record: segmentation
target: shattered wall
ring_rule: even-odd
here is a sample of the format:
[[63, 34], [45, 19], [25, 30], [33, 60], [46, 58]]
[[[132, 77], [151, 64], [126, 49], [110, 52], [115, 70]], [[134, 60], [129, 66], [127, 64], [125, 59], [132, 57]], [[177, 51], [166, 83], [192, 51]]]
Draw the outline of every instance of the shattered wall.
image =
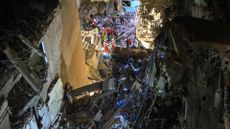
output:
[[[154, 78], [150, 82], [150, 84], [155, 84], [159, 97], [152, 108], [151, 122], [145, 129], [157, 126], [166, 129], [229, 129], [229, 68], [224, 68], [224, 66], [229, 67], [229, 28], [229, 1], [207, 0], [172, 0], [168, 7], [160, 9], [160, 11], [164, 12], [163, 25], [155, 40], [154, 56], [155, 58], [154, 62], [155, 66], [154, 73], [149, 73], [149, 76]], [[147, 6], [150, 8], [154, 8], [155, 4]], [[155, 122], [155, 120], [163, 122]]]
[[[40, 0], [42, 1], [34, 0], [14, 0], [10, 1], [4, 1], [0, 6], [0, 15], [1, 19], [0, 24], [0, 70], [2, 74], [0, 76], [1, 95], [5, 96], [8, 102], [8, 107], [3, 111], [7, 112], [7, 115], [2, 116], [1, 122], [4, 122], [8, 120], [8, 113], [10, 118], [11, 128], [32, 128], [24, 124], [31, 121], [30, 126], [33, 125], [39, 128], [43, 125], [37, 121], [41, 116], [37, 113], [40, 106], [44, 106], [47, 100], [49, 100], [48, 94], [52, 88], [54, 80], [58, 75], [63, 77], [66, 82], [70, 82], [71, 85], [78, 87], [87, 84], [87, 79], [85, 67], [85, 64], [81, 41], [80, 27], [78, 17], [76, 1], [73, 0], [69, 1], [61, 1], [60, 6], [58, 1], [48, 0]], [[56, 107], [55, 108], [51, 107], [53, 109], [58, 109], [53, 112], [49, 110], [52, 115], [53, 121], [60, 110]], [[62, 98], [55, 97], [53, 98], [58, 99], [58, 107], [61, 107], [62, 102]], [[51, 123], [47, 123], [48, 127]], [[59, 86], [62, 87], [62, 82]], [[60, 97], [60, 94], [55, 94]], [[3, 73], [9, 73], [6, 75]], [[63, 68], [62, 71], [59, 69]]]

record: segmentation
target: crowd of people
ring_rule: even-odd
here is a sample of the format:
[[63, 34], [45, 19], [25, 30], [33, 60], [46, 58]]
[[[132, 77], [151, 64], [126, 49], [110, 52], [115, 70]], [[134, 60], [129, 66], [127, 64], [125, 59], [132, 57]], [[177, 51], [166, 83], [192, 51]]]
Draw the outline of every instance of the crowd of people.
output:
[[116, 47], [129, 48], [138, 47], [138, 42], [136, 39], [136, 30], [134, 22], [135, 22], [136, 14], [132, 13], [130, 13], [118, 12], [114, 9], [112, 13], [107, 13], [106, 16], [98, 16], [90, 15], [90, 19], [88, 23], [87, 23], [91, 28], [96, 30], [97, 34], [98, 43], [93, 45], [97, 46], [96, 47], [96, 51], [97, 57], [99, 52], [103, 52], [103, 53], [106, 57], [112, 53], [115, 48]]

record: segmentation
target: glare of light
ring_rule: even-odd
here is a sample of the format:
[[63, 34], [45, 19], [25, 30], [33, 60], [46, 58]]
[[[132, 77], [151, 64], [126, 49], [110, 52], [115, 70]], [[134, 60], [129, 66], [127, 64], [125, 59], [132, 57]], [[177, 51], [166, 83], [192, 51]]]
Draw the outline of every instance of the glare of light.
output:
[[89, 95], [92, 96], [96, 93], [94, 92], [90, 92]]

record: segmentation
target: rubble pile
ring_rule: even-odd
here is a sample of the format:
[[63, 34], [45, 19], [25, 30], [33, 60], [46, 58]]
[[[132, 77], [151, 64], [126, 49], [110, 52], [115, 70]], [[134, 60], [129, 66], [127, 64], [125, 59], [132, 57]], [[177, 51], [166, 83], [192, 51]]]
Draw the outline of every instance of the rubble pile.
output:
[[[161, 69], [165, 56], [164, 47], [155, 52], [154, 56], [148, 57], [152, 54], [148, 50], [144, 49], [136, 37], [136, 27], [138, 26], [139, 16], [135, 13], [127, 13], [122, 11], [118, 12], [114, 11], [104, 11], [108, 15], [106, 16], [90, 13], [94, 11], [88, 11], [88, 22], [83, 22], [82, 29], [83, 41], [83, 45], [88, 56], [92, 55], [92, 48], [94, 47], [98, 57], [102, 56], [99, 60], [98, 72], [105, 80], [103, 84], [99, 83], [95, 83], [89, 86], [71, 91], [68, 96], [68, 107], [69, 107], [65, 113], [66, 119], [70, 123], [72, 123], [73, 128], [103, 128], [101, 129], [110, 128], [142, 128], [147, 127], [152, 119], [152, 114], [157, 113], [152, 110], [156, 109], [155, 104], [162, 105], [156, 108], [164, 107], [164, 100], [161, 99], [164, 93], [164, 85], [161, 84], [164, 79], [169, 83], [168, 74], [167, 76], [166, 71]], [[171, 111], [170, 109], [177, 105], [181, 101], [180, 97], [173, 98], [167, 97], [169, 102], [174, 100], [174, 102], [168, 105], [167, 111], [163, 110], [161, 111], [162, 115], [158, 111], [159, 120], [166, 121], [173, 121], [166, 126], [171, 126], [179, 121], [174, 120], [178, 117], [174, 116], [167, 119], [165, 118], [169, 112], [177, 113], [181, 110]], [[83, 14], [88, 9], [80, 8], [83, 10], [80, 16], [84, 16]], [[151, 81], [154, 81], [154, 85], [150, 85]], [[110, 7], [111, 2], [106, 4]], [[153, 75], [149, 75], [150, 71]], [[163, 78], [159, 77], [163, 74]], [[62, 125], [68, 128], [67, 125]], [[86, 59], [90, 59], [87, 56]], [[159, 127], [157, 124], [155, 127]]]
[[[82, 42], [85, 53], [85, 62], [88, 66], [90, 75], [88, 77], [93, 83], [75, 89], [69, 83], [63, 84], [58, 73], [54, 79], [48, 81], [52, 84], [46, 84], [48, 71], [48, 62], [44, 53], [44, 44], [38, 42], [53, 18], [54, 10], [59, 2], [47, 0], [40, 1], [36, 0], [29, 1], [25, 0], [13, 0], [9, 2], [4, 2], [0, 7], [0, 16], [5, 18], [0, 21], [0, 52], [0, 83], [1, 105], [0, 112], [1, 120], [0, 127], [25, 128], [53, 128], [76, 129], [170, 129], [229, 129], [230, 111], [230, 79], [229, 54], [230, 48], [228, 44], [230, 40], [229, 36], [230, 32], [226, 23], [229, 17], [224, 11], [229, 10], [227, 4], [212, 2], [207, 2], [203, 0], [186, 1], [152, 0], [143, 0], [140, 8], [140, 1], [134, 0], [117, 1], [99, 2], [82, 1], [79, 10], [81, 25]], [[218, 7], [213, 12], [215, 19], [204, 20], [210, 15], [210, 7]], [[225, 22], [217, 21], [222, 17], [227, 17]], [[194, 12], [197, 7], [200, 11]], [[147, 47], [146, 42], [151, 45]]]
[[[141, 110], [148, 91], [148, 86], [143, 82], [145, 75], [147, 63], [147, 59], [120, 58], [116, 58], [118, 59], [113, 59], [113, 71], [114, 69], [113, 75], [109, 79], [104, 81], [102, 86], [99, 89], [98, 87], [94, 89], [80, 91], [79, 89], [70, 92], [70, 98], [69, 102], [72, 102], [70, 107], [67, 111], [67, 119], [72, 121], [75, 123], [75, 127], [80, 128], [92, 128], [95, 126], [98, 128], [106, 129], [107, 128], [122, 128], [133, 127], [137, 126], [136, 124], [139, 120]], [[77, 95], [73, 97], [73, 92], [77, 92], [77, 91], [81, 92]]]

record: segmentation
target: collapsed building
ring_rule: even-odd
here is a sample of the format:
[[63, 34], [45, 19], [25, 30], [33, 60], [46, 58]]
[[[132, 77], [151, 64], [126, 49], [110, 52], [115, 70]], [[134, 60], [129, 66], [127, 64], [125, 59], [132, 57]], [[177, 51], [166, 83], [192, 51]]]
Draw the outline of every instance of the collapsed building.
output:
[[[194, 1], [169, 1], [166, 7], [163, 8], [164, 21], [164, 27], [162, 27], [154, 42], [155, 62], [156, 71], [153, 83], [157, 88], [160, 95], [153, 106], [152, 115], [149, 116], [157, 123], [152, 122], [146, 127], [149, 128], [155, 125], [162, 128], [184, 128], [193, 129], [222, 128], [229, 129], [228, 114], [228, 88], [229, 78], [228, 39], [228, 28], [228, 16], [226, 13], [229, 9], [229, 1]], [[156, 6], [160, 4], [160, 2], [156, 3], [154, 9], [162, 12], [161, 6]], [[150, 13], [152, 8], [150, 5], [145, 6]]]
[[[77, 11], [67, 16], [66, 13], [78, 9], [74, 0], [73, 3], [69, 3], [61, 1], [39, 1], [35, 0], [31, 1], [23, 0], [25, 1], [12, 0], [14, 1], [2, 1], [0, 14], [1, 18], [1, 30], [0, 38], [1, 36], [0, 52], [1, 58], [0, 65], [1, 74], [0, 78], [1, 82], [1, 120], [0, 128], [47, 128], [54, 124], [57, 119], [61, 109], [64, 90], [62, 86], [65, 81], [68, 82], [77, 87], [87, 84], [87, 79], [85, 66], [83, 55], [80, 56], [82, 50], [81, 48], [81, 38], [76, 37], [78, 40], [68, 37], [81, 31], [78, 29], [74, 29], [78, 27], [79, 23], [68, 20], [70, 18], [77, 21]], [[78, 62], [80, 69], [72, 68], [76, 61], [71, 59], [73, 55], [78, 55], [78, 60], [83, 63]], [[82, 73], [82, 76], [76, 76], [80, 81], [76, 82], [75, 79], [69, 78], [74, 76], [71, 72], [76, 70], [80, 73]], [[65, 34], [73, 29], [74, 33], [71, 33], [66, 36]], [[72, 25], [72, 28], [66, 27], [64, 25]], [[62, 60], [62, 57], [67, 57], [69, 57]], [[74, 47], [79, 45], [80, 47]]]
[[[35, 129], [39, 128], [93, 128], [104, 129], [115, 128], [178, 129], [229, 129], [229, 74], [230, 70], [229, 63], [229, 5], [229, 1], [205, 0], [164, 0], [160, 1], [154, 0], [142, 0], [138, 13], [139, 18], [133, 17], [139, 21], [137, 26], [130, 26], [126, 28], [120, 25], [112, 25], [113, 20], [107, 19], [108, 15], [112, 15], [113, 11], [130, 10], [132, 1], [124, 0], [117, 3], [113, 1], [80, 1], [46, 0], [42, 1], [34, 0], [30, 1], [26, 0], [21, 1], [11, 0], [0, 5], [0, 53], [0, 106], [0, 128], [6, 129], [15, 128]], [[131, 35], [135, 35], [137, 43], [134, 47], [122, 47], [122, 43], [116, 46], [108, 59], [104, 60], [97, 52], [97, 45], [101, 45], [101, 40], [91, 22], [95, 17], [102, 21], [105, 27], [123, 28], [125, 32], [119, 33], [117, 42], [121, 42]], [[127, 24], [132, 21], [133, 16], [123, 18]], [[109, 23], [104, 22], [105, 18]], [[116, 17], [121, 17], [119, 13]], [[133, 32], [132, 27], [136, 28]], [[132, 30], [127, 33], [128, 29]]]

